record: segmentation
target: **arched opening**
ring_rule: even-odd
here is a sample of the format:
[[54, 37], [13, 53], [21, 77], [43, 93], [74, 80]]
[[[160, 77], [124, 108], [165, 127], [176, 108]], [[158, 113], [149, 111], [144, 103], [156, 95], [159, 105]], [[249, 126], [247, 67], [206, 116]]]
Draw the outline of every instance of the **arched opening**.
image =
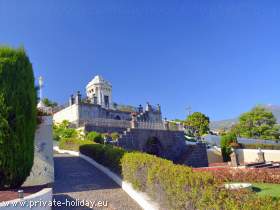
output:
[[113, 119], [117, 120], [121, 120], [121, 119], [119, 115], [118, 115]]
[[161, 156], [162, 146], [158, 138], [156, 137], [149, 137], [147, 141], [144, 148], [144, 152], [146, 152], [146, 153], [158, 156]]

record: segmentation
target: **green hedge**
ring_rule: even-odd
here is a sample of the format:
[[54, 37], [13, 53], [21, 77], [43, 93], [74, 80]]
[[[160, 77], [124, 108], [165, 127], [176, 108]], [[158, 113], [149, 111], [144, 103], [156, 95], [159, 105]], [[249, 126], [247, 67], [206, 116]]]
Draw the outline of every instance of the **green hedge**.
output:
[[173, 164], [171, 161], [165, 160], [151, 155], [135, 152], [137, 153], [125, 153], [121, 161], [123, 179], [133, 184], [134, 189], [148, 193], [151, 198], [160, 204], [161, 208], [175, 210], [188, 209], [192, 210], [197, 209], [233, 209], [231, 210], [240, 209], [279, 209], [280, 205], [279, 201], [274, 201], [273, 198], [268, 197], [262, 198], [257, 196], [251, 192], [245, 190], [231, 191], [224, 189], [223, 184], [214, 178], [210, 173], [204, 172], [193, 172], [191, 168], [185, 166]]
[[96, 144], [90, 144], [86, 145], [81, 145], [80, 148], [80, 152], [83, 154], [92, 158], [99, 163], [109, 168], [113, 171], [120, 175], [121, 173], [121, 164], [120, 166], [121, 159], [126, 152], [124, 149], [110, 145]]
[[96, 132], [92, 131], [92, 132], [87, 133], [86, 138], [87, 140], [92, 141], [96, 143], [100, 143], [103, 144], [104, 142], [104, 140], [101, 133]]
[[34, 84], [34, 78], [32, 65], [23, 48], [15, 49], [4, 47], [0, 47], [0, 189], [7, 188], [14, 188], [18, 187], [23, 183], [30, 172], [33, 164], [34, 152], [34, 139], [36, 127], [36, 92]]
[[278, 200], [274, 200], [270, 197], [259, 197], [255, 194], [247, 190], [229, 191], [223, 187], [223, 183], [215, 179], [213, 175], [207, 172], [195, 172], [189, 167], [174, 164], [170, 161], [140, 152], [127, 152], [120, 148], [109, 145], [93, 144], [80, 146], [81, 153], [92, 158], [99, 163], [109, 168], [118, 174], [122, 173], [123, 179], [131, 183], [135, 189], [148, 193], [153, 200], [159, 203], [162, 208], [175, 210], [188, 209], [192, 210], [199, 209], [211, 209], [215, 210], [226, 209], [232, 210], [241, 209], [249, 210], [254, 209], [259, 209], [272, 210], [280, 208], [280, 204]]

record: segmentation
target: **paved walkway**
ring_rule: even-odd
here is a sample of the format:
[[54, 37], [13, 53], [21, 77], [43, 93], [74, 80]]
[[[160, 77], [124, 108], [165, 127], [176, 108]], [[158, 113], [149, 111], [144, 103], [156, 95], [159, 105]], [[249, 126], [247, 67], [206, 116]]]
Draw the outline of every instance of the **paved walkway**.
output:
[[[54, 200], [62, 202], [62, 207], [53, 207], [54, 210], [61, 210], [65, 209], [76, 210], [103, 209], [116, 210], [136, 210], [141, 209], [119, 186], [103, 173], [93, 166], [80, 158], [64, 154], [55, 154], [55, 172], [54, 195]], [[91, 208], [83, 206], [84, 205], [70, 207], [69, 205], [82, 200], [90, 202], [95, 202], [95, 207]], [[103, 205], [103, 207], [96, 207], [99, 205]], [[60, 204], [57, 202], [58, 206]], [[97, 202], [101, 202], [98, 204]], [[65, 206], [66, 204], [69, 206]]]

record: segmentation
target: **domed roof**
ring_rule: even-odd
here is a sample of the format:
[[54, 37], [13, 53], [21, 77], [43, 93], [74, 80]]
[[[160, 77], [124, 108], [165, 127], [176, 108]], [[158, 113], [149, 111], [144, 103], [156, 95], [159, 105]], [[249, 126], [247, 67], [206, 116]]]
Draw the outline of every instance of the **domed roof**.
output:
[[97, 75], [88, 83], [87, 87], [98, 84], [105, 84], [111, 86], [112, 86], [109, 82], [103, 79], [102, 76], [98, 75]]

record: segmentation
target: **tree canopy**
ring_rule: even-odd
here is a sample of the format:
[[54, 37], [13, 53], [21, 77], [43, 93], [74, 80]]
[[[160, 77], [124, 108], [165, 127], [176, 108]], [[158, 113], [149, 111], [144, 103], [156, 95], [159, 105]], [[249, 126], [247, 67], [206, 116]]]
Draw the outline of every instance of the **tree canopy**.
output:
[[274, 140], [279, 139], [279, 126], [277, 126], [277, 122], [276, 119], [272, 113], [272, 112], [268, 111], [264, 108], [262, 107], [255, 107], [250, 111], [245, 113], [240, 116], [238, 124], [237, 124], [230, 130], [233, 132], [237, 135], [241, 137], [249, 138], [264, 139], [269, 139]]
[[184, 123], [187, 128], [188, 131], [190, 136], [196, 137], [200, 137], [204, 134], [208, 133], [209, 129], [209, 124], [210, 122], [209, 117], [200, 112], [194, 112], [193, 114], [189, 115]]
[[47, 98], [45, 98], [42, 100], [45, 106], [54, 108], [55, 107], [59, 105], [55, 102], [54, 102]]

